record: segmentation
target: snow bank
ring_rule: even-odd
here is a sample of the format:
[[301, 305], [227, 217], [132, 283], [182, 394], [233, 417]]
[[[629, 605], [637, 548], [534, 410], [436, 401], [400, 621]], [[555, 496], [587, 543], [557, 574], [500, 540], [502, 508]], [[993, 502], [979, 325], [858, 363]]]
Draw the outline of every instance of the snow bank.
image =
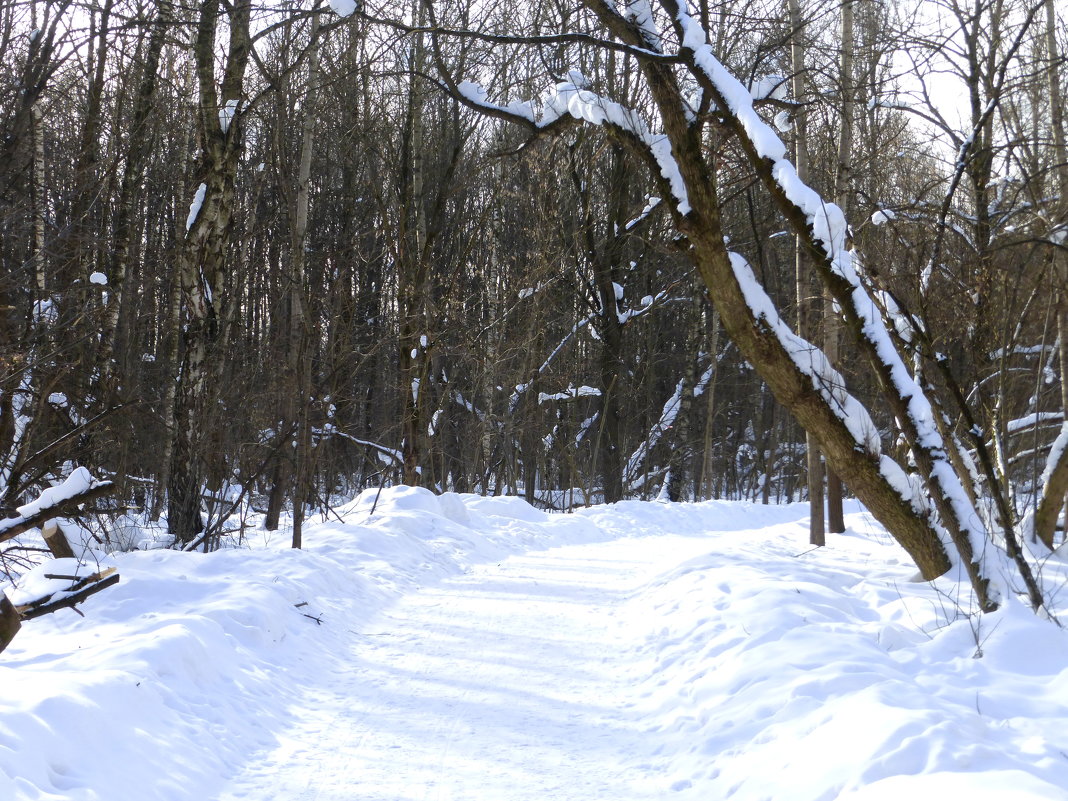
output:
[[[114, 555], [123, 580], [83, 605], [85, 618], [66, 610], [27, 623], [0, 659], [0, 799], [7, 801], [51, 800], [106, 801], [213, 798], [217, 783], [256, 751], [270, 745], [295, 714], [289, 703], [305, 688], [342, 669], [348, 641], [394, 598], [459, 572], [472, 563], [499, 560], [507, 554], [558, 542], [603, 539], [605, 535], [582, 518], [550, 518], [515, 498], [467, 498], [402, 487], [364, 493], [338, 513], [344, 518], [306, 526], [304, 551], [290, 550], [285, 535], [263, 535], [251, 550], [227, 550], [208, 555], [159, 550]], [[35, 574], [18, 587], [4, 588], [16, 601], [51, 581]]]
[[672, 782], [682, 799], [864, 799], [968, 797], [996, 798], [1046, 799], [1063, 798], [1068, 781], [1068, 762], [1061, 753], [1067, 739], [1056, 723], [1068, 712], [1068, 694], [1060, 687], [1068, 677], [1068, 637], [1015, 603], [992, 615], [970, 617], [954, 609], [954, 588], [939, 584], [940, 597], [925, 584], [910, 584], [894, 578], [895, 565], [871, 557], [893, 551], [862, 539], [863, 517], [853, 514], [849, 533], [831, 539], [834, 556], [822, 551], [799, 558], [802, 526], [779, 526], [687, 562], [652, 583], [629, 603], [630, 622], [646, 641], [635, 649], [643, 709], [655, 736], [666, 739]]

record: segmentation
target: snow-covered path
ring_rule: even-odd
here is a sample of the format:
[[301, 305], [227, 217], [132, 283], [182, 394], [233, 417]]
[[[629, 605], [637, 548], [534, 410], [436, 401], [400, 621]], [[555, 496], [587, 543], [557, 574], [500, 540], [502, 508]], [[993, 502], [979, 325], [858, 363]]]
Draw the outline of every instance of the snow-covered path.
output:
[[408, 595], [358, 635], [335, 684], [300, 699], [299, 723], [276, 749], [252, 761], [252, 766], [222, 797], [225, 801], [283, 798], [299, 801], [406, 801], [446, 799], [662, 799], [671, 794], [670, 784], [656, 768], [655, 744], [636, 709], [634, 663], [639, 634], [628, 614], [627, 601], [657, 575], [707, 549], [700, 539], [658, 536], [567, 547], [507, 558], [498, 565], [479, 566], [434, 588]]

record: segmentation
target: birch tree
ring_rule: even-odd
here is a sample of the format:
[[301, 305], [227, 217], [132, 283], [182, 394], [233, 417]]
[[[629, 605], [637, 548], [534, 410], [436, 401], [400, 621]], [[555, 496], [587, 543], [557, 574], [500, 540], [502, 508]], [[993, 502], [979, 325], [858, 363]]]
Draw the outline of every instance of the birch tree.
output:
[[[205, 471], [205, 445], [209, 427], [219, 423], [212, 400], [222, 376], [221, 340], [231, 308], [227, 284], [230, 255], [227, 241], [235, 209], [235, 183], [241, 143], [242, 104], [246, 101], [243, 83], [252, 45], [250, 33], [251, 0], [240, 0], [224, 7], [218, 0], [203, 0], [198, 10], [194, 55], [198, 93], [197, 126], [200, 150], [196, 173], [200, 181], [192, 198], [175, 267], [182, 294], [185, 317], [182, 330], [182, 360], [178, 375], [172, 422], [173, 445], [168, 486], [168, 527], [179, 542], [190, 543], [204, 527], [200, 512], [201, 484]], [[217, 44], [224, 17], [227, 40], [220, 75], [216, 71]]]

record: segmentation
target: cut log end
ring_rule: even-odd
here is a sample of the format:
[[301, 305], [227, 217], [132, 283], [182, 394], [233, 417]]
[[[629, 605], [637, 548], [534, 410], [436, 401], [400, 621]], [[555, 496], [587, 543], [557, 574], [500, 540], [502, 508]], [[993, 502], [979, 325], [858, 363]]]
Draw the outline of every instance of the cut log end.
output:
[[42, 535], [47, 546], [55, 558], [75, 558], [75, 555], [62, 529], [55, 520], [50, 520], [41, 527]]

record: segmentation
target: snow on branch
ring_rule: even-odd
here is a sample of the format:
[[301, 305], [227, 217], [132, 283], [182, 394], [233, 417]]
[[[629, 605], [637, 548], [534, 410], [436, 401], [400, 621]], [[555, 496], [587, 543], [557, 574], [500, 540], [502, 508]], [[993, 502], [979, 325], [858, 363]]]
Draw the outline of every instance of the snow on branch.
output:
[[645, 476], [638, 474], [642, 464], [664, 434], [673, 426], [682, 405], [682, 398], [685, 385], [685, 379], [680, 379], [673, 393], [665, 402], [659, 419], [651, 428], [645, 440], [641, 443], [628, 460], [625, 470], [625, 476], [629, 477], [631, 490], [635, 490], [645, 483]]
[[1046, 457], [1044, 468], [1039, 480], [1041, 486], [1045, 486], [1049, 484], [1054, 470], [1061, 460], [1068, 447], [1068, 421], [1062, 424], [1061, 429]]
[[598, 388], [584, 385], [576, 388], [572, 385], [565, 390], [560, 392], [550, 394], [544, 393], [538, 393], [538, 405], [551, 401], [566, 401], [575, 400], [582, 397], [597, 397], [603, 395], [602, 391]]
[[648, 0], [620, 0], [617, 4], [624, 19], [636, 26], [640, 32], [642, 40], [649, 49], [659, 52], [663, 52], [663, 43], [653, 18], [653, 12]]
[[28, 530], [38, 527], [51, 518], [69, 516], [72, 508], [106, 494], [115, 487], [112, 481], [94, 479], [86, 468], [78, 466], [62, 484], [44, 490], [38, 498], [17, 508], [18, 516], [0, 520], [0, 542], [6, 541]]
[[1026, 416], [1008, 421], [1006, 428], [1007, 433], [1011, 435], [1030, 430], [1041, 426], [1056, 423], [1060, 423], [1063, 419], [1065, 415], [1061, 412], [1036, 412]]
[[858, 447], [875, 457], [881, 455], [881, 442], [879, 433], [864, 406], [846, 391], [844, 379], [831, 365], [825, 354], [814, 344], [795, 334], [780, 316], [771, 299], [760, 284], [746, 258], [732, 251], [730, 257], [733, 269], [747, 303], [756, 319], [763, 320], [768, 329], [774, 334], [799, 371], [809, 378], [814, 388], [850, 432]]
[[613, 129], [624, 134], [644, 148], [655, 163], [675, 199], [679, 214], [684, 215], [691, 211], [687, 191], [677, 164], [672, 154], [670, 141], [666, 135], [651, 131], [642, 117], [634, 110], [590, 90], [588, 81], [579, 71], [574, 69], [569, 71], [567, 80], [558, 83], [537, 100], [517, 101], [504, 105], [492, 102], [482, 85], [472, 81], [464, 81], [444, 88], [451, 89], [468, 106], [487, 114], [525, 124], [540, 131], [568, 122], [576, 121]]
[[[666, 0], [664, 6], [672, 10], [681, 45], [680, 53], [690, 66], [695, 76], [721, 109], [750, 158], [791, 219], [806, 221], [808, 240], [819, 269], [828, 271], [845, 315], [859, 333], [877, 371], [900, 402], [895, 411], [903, 412], [907, 419], [898, 421], [905, 429], [917, 458], [929, 464], [925, 475], [942, 504], [939, 509], [946, 524], [950, 524], [965, 537], [957, 546], [968, 551], [986, 581], [994, 577], [987, 567], [988, 535], [949, 460], [929, 401], [896, 350], [876, 306], [861, 283], [846, 244], [847, 228], [844, 214], [837, 205], [827, 202], [798, 176], [794, 165], [786, 158], [787, 148], [772, 128], [756, 113], [751, 93], [715, 57], [701, 25], [690, 16], [684, 3]], [[990, 592], [995, 602], [1006, 595], [1004, 580]]]
[[[556, 358], [574, 338], [580, 329], [591, 323], [593, 317], [587, 316], [576, 323], [551, 352], [535, 372], [536, 379], [546, 372]], [[516, 386], [509, 400], [509, 415], [515, 414], [522, 396], [531, 387], [531, 381]]]
[[880, 472], [894, 490], [920, 515], [926, 516], [931, 512], [922, 487], [912, 480], [893, 459], [882, 453], [880, 435], [866, 408], [847, 391], [843, 377], [833, 368], [826, 356], [817, 346], [794, 333], [778, 313], [773, 302], [758, 281], [749, 263], [739, 254], [731, 252], [730, 257], [733, 269], [747, 303], [756, 318], [763, 321], [769, 331], [776, 337], [799, 371], [809, 379], [812, 385], [856, 442], [856, 447], [877, 460]]
[[340, 431], [334, 424], [326, 423], [321, 430], [316, 430], [316, 434], [324, 438], [334, 436], [342, 438], [355, 444], [370, 448], [376, 451], [380, 461], [387, 464], [391, 462], [397, 465], [403, 465], [403, 457], [400, 451], [388, 447], [372, 441], [362, 439]]
[[201, 183], [198, 188], [190, 205], [185, 227], [186, 231], [190, 230], [198, 217], [206, 196], [207, 186], [205, 183]]
[[488, 419], [486, 412], [476, 406], [471, 402], [467, 400], [459, 390], [454, 389], [452, 393], [453, 400], [468, 411], [476, 416], [479, 421], [485, 423]]
[[617, 317], [621, 325], [625, 325], [633, 320], [647, 315], [655, 308], [669, 303], [686, 302], [688, 298], [671, 297], [667, 290], [661, 290], [655, 296], [649, 295], [642, 297], [640, 306], [622, 311], [617, 311]]

